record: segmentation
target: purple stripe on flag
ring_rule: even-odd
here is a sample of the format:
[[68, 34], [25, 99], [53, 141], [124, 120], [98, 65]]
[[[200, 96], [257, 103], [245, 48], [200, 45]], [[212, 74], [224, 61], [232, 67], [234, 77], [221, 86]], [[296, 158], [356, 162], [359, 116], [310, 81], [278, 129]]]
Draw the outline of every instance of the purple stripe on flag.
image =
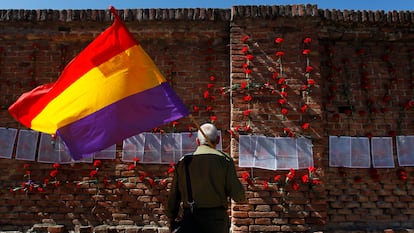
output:
[[73, 158], [77, 160], [88, 156], [92, 153], [102, 150], [114, 144], [114, 142], [120, 142], [127, 138], [163, 125], [188, 115], [189, 113], [179, 98], [166, 81], [160, 85], [151, 89], [132, 95], [108, 106], [80, 120], [59, 129], [57, 133], [63, 140], [68, 148], [70, 148], [70, 152]]

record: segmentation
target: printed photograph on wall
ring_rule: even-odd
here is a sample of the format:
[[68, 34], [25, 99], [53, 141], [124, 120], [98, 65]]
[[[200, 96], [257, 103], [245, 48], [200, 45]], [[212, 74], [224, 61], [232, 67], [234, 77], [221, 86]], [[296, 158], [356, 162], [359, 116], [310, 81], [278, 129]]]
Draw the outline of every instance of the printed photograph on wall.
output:
[[161, 137], [161, 153], [162, 157], [161, 159], [161, 163], [165, 163], [167, 164], [174, 163], [178, 162], [181, 156], [181, 148], [182, 142], [180, 133], [170, 133], [168, 134], [162, 134]]
[[397, 145], [397, 153], [399, 166], [414, 166], [414, 136], [397, 136], [396, 147]]
[[142, 163], [161, 163], [161, 134], [159, 133], [145, 133], [144, 152], [143, 156]]
[[145, 134], [141, 133], [141, 134], [136, 135], [123, 140], [122, 151], [122, 161], [127, 162], [134, 162], [134, 159], [137, 159], [142, 162], [144, 151]]
[[18, 136], [18, 140], [16, 150], [16, 159], [19, 160], [35, 161], [37, 145], [39, 136], [39, 132], [31, 130], [19, 130]]
[[254, 160], [254, 167], [259, 168], [271, 170], [276, 170], [276, 166], [275, 151], [276, 153], [274, 138], [264, 136], [260, 136], [258, 137], [257, 138], [256, 145], [256, 149], [254, 155], [255, 159]]
[[242, 167], [254, 167], [254, 152], [256, 148], [256, 143], [257, 137], [252, 135], [240, 135], [239, 138], [239, 166]]
[[373, 165], [374, 168], [394, 168], [395, 166], [393, 152], [393, 142], [392, 137], [372, 137], [371, 140], [371, 150]]
[[17, 134], [17, 129], [0, 127], [0, 158], [6, 158], [10, 159], [12, 156], [13, 151], [16, 138]]
[[299, 168], [298, 163], [298, 157], [296, 143], [296, 139], [292, 138], [283, 137], [279, 137], [275, 140], [276, 142], [276, 162], [277, 170], [289, 170], [290, 168], [297, 169]]

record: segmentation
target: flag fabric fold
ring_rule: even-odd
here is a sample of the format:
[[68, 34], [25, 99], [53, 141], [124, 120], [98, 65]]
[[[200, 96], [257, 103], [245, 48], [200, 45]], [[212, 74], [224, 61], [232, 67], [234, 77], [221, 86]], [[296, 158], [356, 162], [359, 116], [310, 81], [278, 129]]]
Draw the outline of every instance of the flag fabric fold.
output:
[[111, 6], [110, 10], [114, 16], [114, 22], [71, 61], [65, 68], [57, 81], [53, 83], [42, 85], [20, 96], [16, 102], [9, 107], [10, 114], [26, 127], [38, 131], [51, 134], [57, 134], [64, 142], [72, 157], [77, 160], [104, 149], [129, 137], [179, 119], [189, 114], [188, 110], [161, 73], [153, 61], [130, 33], [117, 14], [115, 9]]

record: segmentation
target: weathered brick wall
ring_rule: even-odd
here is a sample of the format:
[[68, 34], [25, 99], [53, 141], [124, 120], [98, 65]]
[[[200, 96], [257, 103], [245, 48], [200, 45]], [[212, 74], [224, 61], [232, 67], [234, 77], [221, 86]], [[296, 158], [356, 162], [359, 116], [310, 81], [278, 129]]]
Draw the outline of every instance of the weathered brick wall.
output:
[[[50, 219], [71, 229], [76, 225], [90, 225], [95, 226], [104, 224], [115, 225], [120, 224], [153, 225], [155, 229], [166, 225], [167, 220], [163, 212], [163, 205], [166, 201], [168, 184], [172, 180], [168, 172], [169, 165], [138, 165], [135, 172], [128, 170], [129, 163], [122, 163], [120, 153], [116, 160], [103, 160], [103, 166], [99, 169], [98, 184], [86, 182], [91, 179], [88, 174], [95, 169], [92, 164], [79, 163], [71, 165], [62, 165], [57, 176], [60, 184], [57, 188], [49, 184], [43, 192], [33, 191], [27, 193], [18, 191], [10, 193], [8, 189], [21, 186], [22, 182], [27, 180], [24, 164], [30, 163], [31, 178], [38, 183], [49, 176], [49, 172], [53, 169], [52, 164], [46, 164], [8, 159], [1, 159], [1, 191], [0, 230], [11, 230], [18, 226], [26, 228], [45, 219]], [[195, 106], [199, 111], [192, 111], [193, 117], [200, 123], [210, 121], [212, 116], [217, 116], [216, 124], [223, 133], [223, 145], [229, 145], [229, 137], [228, 133], [230, 113], [227, 97], [218, 92], [219, 87], [228, 85], [229, 63], [229, 47], [228, 20], [229, 10], [214, 11], [210, 10], [199, 11], [191, 10], [166, 10], [161, 13], [162, 20], [158, 21], [152, 10], [135, 10], [133, 16], [127, 18], [127, 11], [120, 11], [120, 15], [131, 32], [155, 62], [191, 111]], [[7, 113], [7, 107], [23, 93], [32, 89], [38, 85], [54, 81], [67, 63], [74, 57], [91, 41], [113, 22], [107, 11], [2, 11], [2, 19], [8, 19], [1, 22], [0, 62], [1, 70], [1, 127], [24, 128]], [[178, 131], [194, 131], [196, 127], [188, 118], [184, 118], [175, 129]], [[173, 132], [172, 124], [161, 128], [166, 132]], [[116, 179], [129, 178], [119, 186]], [[204, 91], [209, 91], [210, 97], [204, 98]], [[155, 183], [152, 187], [150, 179], [154, 179]], [[140, 179], [145, 172], [146, 178]], [[162, 185], [165, 178], [167, 185]], [[228, 146], [225, 151], [230, 152]], [[79, 181], [85, 182], [77, 185]]]
[[[413, 35], [409, 26], [413, 19], [412, 12], [379, 12], [322, 10], [313, 5], [295, 5], [291, 6], [238, 6], [228, 9], [139, 9], [118, 11], [127, 26], [158, 66], [191, 111], [197, 122], [211, 121], [211, 117], [217, 117], [216, 124], [223, 133], [225, 149], [238, 161], [238, 135], [247, 133], [271, 136], [303, 135], [312, 139], [316, 173], [323, 183], [312, 188], [301, 183], [300, 177], [308, 171], [299, 170], [296, 175], [299, 188], [295, 191], [290, 185], [280, 191], [273, 179], [277, 175], [286, 176], [287, 171], [273, 171], [239, 168], [239, 174], [246, 186], [248, 203], [231, 206], [233, 232], [267, 232], [288, 231], [293, 232], [351, 230], [382, 230], [388, 228], [413, 228], [413, 168], [405, 167], [409, 175], [406, 185], [397, 178], [397, 168], [371, 170], [328, 167], [328, 135], [366, 136], [413, 135], [412, 110], [400, 111], [412, 97], [412, 55]], [[9, 192], [9, 188], [18, 187], [28, 178], [23, 175], [29, 170], [34, 181], [42, 182], [53, 168], [51, 164], [29, 162], [30, 168], [23, 168], [27, 162], [13, 159], [1, 159], [0, 168], [0, 230], [26, 229], [48, 219], [72, 229], [76, 226], [121, 225], [152, 226], [153, 231], [162, 230], [167, 220], [163, 213], [170, 178], [168, 165], [138, 165], [134, 171], [127, 169], [130, 164], [121, 162], [119, 153], [116, 160], [104, 160], [96, 183], [88, 175], [95, 167], [91, 164], [62, 165], [57, 176], [58, 186], [48, 185], [43, 192]], [[7, 113], [7, 107], [23, 93], [40, 84], [53, 82], [67, 63], [112, 22], [109, 11], [84, 10], [50, 11], [10, 11], [2, 10], [0, 25], [0, 127], [23, 128]], [[186, 131], [195, 127], [189, 118], [180, 119], [177, 130]], [[287, 93], [285, 108], [289, 114], [283, 115], [279, 101], [282, 91]], [[254, 57], [249, 63], [250, 74], [246, 75], [246, 53]], [[279, 83], [282, 77], [276, 75], [281, 69], [285, 79], [283, 83]], [[253, 180], [253, 184], [247, 185], [246, 172]], [[161, 127], [167, 132], [172, 132], [172, 125]], [[310, 78], [316, 83], [304, 88]], [[282, 60], [276, 56], [276, 52], [283, 52]], [[221, 93], [231, 87], [231, 95]], [[275, 43], [276, 38], [283, 38], [283, 43]], [[302, 113], [301, 108], [306, 104], [308, 108]], [[253, 98], [246, 102], [247, 94]], [[310, 65], [314, 70], [306, 72]], [[121, 184], [116, 181], [125, 178]]]

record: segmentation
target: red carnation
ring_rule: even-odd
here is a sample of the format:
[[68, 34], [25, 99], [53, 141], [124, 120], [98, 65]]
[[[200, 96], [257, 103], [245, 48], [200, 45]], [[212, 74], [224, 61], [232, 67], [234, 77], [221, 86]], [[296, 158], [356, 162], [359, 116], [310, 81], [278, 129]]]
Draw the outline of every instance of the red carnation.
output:
[[278, 37], [275, 39], [275, 43], [279, 44], [283, 42], [284, 41], [283, 38]]
[[277, 52], [276, 53], [276, 57], [280, 57], [284, 56], [284, 52], [280, 51], [279, 51]]
[[102, 161], [100, 160], [95, 160], [93, 164], [94, 167], [100, 167], [102, 165]]

